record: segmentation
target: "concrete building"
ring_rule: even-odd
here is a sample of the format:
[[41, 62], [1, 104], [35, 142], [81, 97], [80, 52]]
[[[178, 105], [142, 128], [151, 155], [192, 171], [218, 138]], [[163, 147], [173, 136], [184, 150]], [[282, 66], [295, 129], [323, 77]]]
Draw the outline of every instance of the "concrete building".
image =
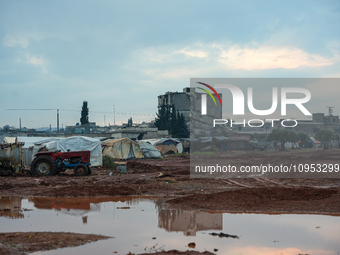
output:
[[[169, 106], [174, 105], [175, 109], [184, 115], [187, 125], [195, 133], [190, 135], [205, 136], [211, 136], [213, 131], [212, 130], [213, 126], [212, 124], [214, 119], [222, 119], [222, 107], [219, 105], [215, 105], [213, 100], [208, 96], [207, 105], [207, 114], [202, 116], [201, 110], [201, 106], [202, 102], [201, 97], [202, 93], [198, 93], [195, 88], [189, 87], [183, 88], [183, 92], [167, 92], [163, 95], [158, 95], [158, 109], [163, 105], [167, 105]], [[216, 95], [213, 95], [216, 101], [219, 101]], [[222, 100], [222, 94], [219, 94], [219, 95]]]
[[159, 95], [158, 98], [158, 107], [159, 109], [162, 105], [166, 105], [170, 106], [174, 105], [175, 109], [185, 116], [186, 122], [190, 122], [190, 92], [195, 92], [193, 88], [185, 88], [184, 87], [183, 92], [167, 92], [163, 95]]

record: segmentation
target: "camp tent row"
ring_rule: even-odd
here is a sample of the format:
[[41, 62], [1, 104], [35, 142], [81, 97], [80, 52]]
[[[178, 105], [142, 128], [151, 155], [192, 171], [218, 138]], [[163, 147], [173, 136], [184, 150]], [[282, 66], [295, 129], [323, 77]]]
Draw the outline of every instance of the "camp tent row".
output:
[[118, 139], [107, 139], [102, 141], [102, 149], [103, 155], [107, 155], [113, 158], [118, 159], [146, 158], [161, 158], [166, 154], [183, 153], [183, 146], [181, 142], [177, 139], [170, 138], [152, 139], [147, 140], [133, 141], [127, 138], [120, 138]]
[[102, 141], [98, 139], [81, 136], [75, 136], [66, 138], [52, 137], [5, 137], [3, 142], [10, 143], [20, 142], [24, 143], [23, 150], [23, 156], [25, 167], [30, 167], [30, 166], [35, 154], [44, 148], [48, 151], [57, 151], [59, 150], [63, 152], [70, 151], [74, 151], [91, 150], [91, 166], [98, 166], [102, 165], [102, 156], [107, 155], [115, 159], [123, 159], [123, 160], [135, 158], [155, 158], [153, 159], [162, 158], [164, 154], [183, 153], [183, 148], [182, 144], [179, 140], [170, 138], [143, 140], [137, 142], [127, 138], [111, 139], [107, 139], [103, 138]]

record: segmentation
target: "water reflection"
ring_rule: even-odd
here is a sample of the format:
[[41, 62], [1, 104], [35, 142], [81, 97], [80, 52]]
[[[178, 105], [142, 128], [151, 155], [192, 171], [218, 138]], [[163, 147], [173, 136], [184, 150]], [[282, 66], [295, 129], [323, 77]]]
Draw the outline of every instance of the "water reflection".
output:
[[[0, 197], [0, 204], [0, 223], [0, 232], [15, 232], [40, 231], [89, 233], [105, 235], [115, 237], [112, 239], [98, 242], [75, 248], [65, 248], [60, 250], [45, 252], [39, 252], [35, 254], [108, 254], [115, 252], [119, 254], [140, 253], [147, 251], [154, 251], [159, 247], [165, 250], [176, 249], [182, 251], [189, 250], [188, 243], [196, 242], [195, 250], [212, 252], [218, 248], [217, 254], [225, 254], [232, 255], [236, 254], [259, 255], [285, 254], [292, 255], [302, 254], [325, 255], [336, 255], [340, 250], [340, 217], [321, 215], [299, 215], [279, 214], [275, 215], [263, 214], [219, 213], [182, 210], [168, 210], [162, 209], [163, 200], [152, 200], [145, 198], [112, 197], [90, 198], [57, 198], [43, 197], [26, 199], [11, 197]], [[208, 234], [213, 232], [236, 235], [241, 238], [222, 238]], [[73, 220], [76, 216], [80, 220]]]
[[0, 217], [4, 217], [14, 219], [20, 218], [24, 218], [24, 214], [22, 212], [22, 208], [21, 204], [22, 199], [21, 197], [1, 196], [0, 197]]
[[34, 203], [34, 207], [38, 209], [53, 210], [59, 211], [60, 213], [69, 215], [73, 216], [82, 217], [83, 224], [87, 224], [87, 220], [88, 216], [86, 215], [90, 212], [100, 212], [100, 203], [94, 203], [87, 199], [81, 200], [76, 200], [73, 198], [42, 198], [29, 198], [28, 201]]
[[205, 212], [199, 211], [193, 211], [171, 210], [160, 210], [158, 214], [158, 227], [163, 228], [169, 232], [174, 231], [179, 232], [183, 232], [184, 235], [189, 236], [196, 236], [196, 232], [206, 230], [222, 230], [223, 224], [223, 220], [222, 213], [217, 213], [213, 214]]
[[[35, 197], [31, 198], [28, 198], [28, 201], [33, 203], [35, 208], [40, 209], [50, 210], [54, 210], [60, 212], [60, 213], [78, 217], [82, 217], [83, 224], [88, 224], [88, 214], [91, 212], [100, 212], [101, 203], [110, 202], [124, 202], [129, 205], [139, 204], [140, 198], [122, 197], [97, 197], [91, 198], [87, 197], [81, 198], [69, 198], [41, 197]], [[130, 206], [124, 206], [122, 207], [117, 207], [114, 209], [130, 209]]]

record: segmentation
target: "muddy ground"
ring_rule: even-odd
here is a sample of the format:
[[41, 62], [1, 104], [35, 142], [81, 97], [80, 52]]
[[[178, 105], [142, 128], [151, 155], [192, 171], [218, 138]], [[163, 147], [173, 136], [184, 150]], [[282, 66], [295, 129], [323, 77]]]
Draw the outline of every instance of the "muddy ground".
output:
[[[151, 254], [158, 255], [213, 255], [215, 254], [207, 251], [204, 252], [190, 251], [189, 250], [182, 252], [175, 250], [169, 250], [171, 251], [166, 251], [153, 253]], [[147, 255], [151, 253], [144, 253], [142, 254], [138, 254], [141, 255]], [[135, 255], [133, 254], [127, 254], [130, 255]]]
[[[127, 163], [127, 174], [121, 174], [109, 169], [94, 167], [91, 176], [80, 177], [74, 176], [71, 170], [56, 176], [37, 177], [26, 174], [19, 174], [15, 176], [0, 177], [0, 196], [14, 196], [87, 197], [120, 196], [156, 196], [164, 199], [164, 207], [171, 208], [192, 209], [211, 211], [286, 213], [290, 212], [305, 213], [340, 214], [340, 179], [336, 178], [310, 179], [272, 179], [260, 178], [216, 179], [191, 179], [189, 170], [190, 156], [188, 155], [171, 156], [158, 160], [143, 159], [139, 160], [132, 160]], [[340, 150], [305, 149], [292, 151], [259, 151], [229, 152], [224, 155], [230, 164], [240, 164], [249, 165], [253, 164], [254, 160], [289, 162], [295, 164], [305, 163], [311, 160], [336, 164], [340, 164]]]
[[46, 251], [55, 249], [59, 248], [70, 247], [74, 247], [86, 244], [92, 242], [105, 239], [112, 238], [100, 235], [88, 234], [69, 233], [61, 232], [15, 232], [13, 233], [0, 233], [0, 255], [17, 254], [25, 254], [34, 252], [39, 251]]

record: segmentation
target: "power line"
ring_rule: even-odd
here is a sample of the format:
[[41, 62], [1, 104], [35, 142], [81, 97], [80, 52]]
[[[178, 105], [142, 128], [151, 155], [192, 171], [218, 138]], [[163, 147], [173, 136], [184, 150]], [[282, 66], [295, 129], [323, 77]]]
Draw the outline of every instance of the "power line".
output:
[[56, 109], [5, 109], [8, 110], [12, 111], [19, 110], [40, 110], [45, 111], [58, 110]]
[[[121, 115], [126, 115], [143, 116], [156, 116], [156, 114], [142, 113], [123, 113], [115, 112], [115, 108], [113, 112], [99, 111], [89, 111], [89, 113], [102, 114], [111, 114], [116, 115], [114, 114]], [[7, 109], [5, 110], [14, 111], [24, 110], [27, 111], [47, 111], [58, 110], [66, 112], [81, 112], [81, 110], [65, 109]]]

